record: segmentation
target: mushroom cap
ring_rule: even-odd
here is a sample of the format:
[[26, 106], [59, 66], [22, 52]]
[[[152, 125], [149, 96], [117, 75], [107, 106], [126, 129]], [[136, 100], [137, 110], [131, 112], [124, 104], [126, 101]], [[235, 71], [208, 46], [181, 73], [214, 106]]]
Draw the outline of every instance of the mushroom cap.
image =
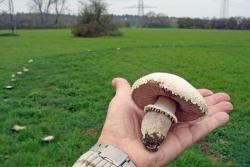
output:
[[152, 104], [156, 102], [159, 96], [165, 96], [177, 102], [178, 105], [176, 113], [176, 116], [179, 122], [183, 122], [195, 120], [204, 115], [208, 112], [208, 107], [205, 100], [197, 90], [189, 83], [184, 79], [178, 76], [173, 74], [163, 73], [153, 73], [143, 77], [139, 79], [133, 84], [132, 89], [132, 98], [139, 108], [144, 109], [145, 106]]
[[28, 72], [29, 70], [30, 69], [24, 68], [23, 67], [23, 72]]
[[13, 89], [13, 86], [9, 85], [8, 85], [4, 87], [6, 88], [4, 89], [10, 89], [8, 90]]
[[16, 124], [16, 126], [15, 124], [12, 128], [12, 130], [18, 132], [26, 129], [26, 126], [21, 126]]
[[47, 142], [53, 141], [54, 140], [54, 136], [47, 136], [43, 138], [42, 137], [42, 141]]

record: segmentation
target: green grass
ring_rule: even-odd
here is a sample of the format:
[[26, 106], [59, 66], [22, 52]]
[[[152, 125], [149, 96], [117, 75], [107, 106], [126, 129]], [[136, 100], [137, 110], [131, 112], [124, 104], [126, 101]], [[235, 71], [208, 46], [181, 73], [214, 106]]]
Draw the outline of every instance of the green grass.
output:
[[[104, 121], [108, 104], [114, 93], [111, 84], [112, 78], [119, 76], [127, 78], [131, 83], [141, 76], [153, 72], [160, 71], [174, 73], [187, 79], [197, 88], [205, 87], [217, 91], [225, 91], [230, 94], [235, 108], [229, 124], [213, 133], [191, 148], [169, 166], [188, 166], [210, 167], [219, 166], [237, 166], [246, 167], [250, 165], [250, 135], [249, 131], [250, 125], [250, 39], [250, 31], [219, 31], [150, 29], [123, 29], [124, 36], [116, 38], [81, 39], [72, 37], [69, 30], [19, 30], [20, 36], [15, 38], [9, 37], [0, 37], [0, 153], [0, 166], [6, 167], [61, 166], [71, 166], [80, 155], [96, 142]], [[20, 70], [25, 65], [30, 69], [29, 73], [17, 78], [17, 82], [13, 84], [14, 88], [11, 92], [1, 88], [10, 83], [10, 75]], [[15, 123], [27, 126], [26, 130], [19, 133], [13, 133], [10, 129]], [[55, 136], [55, 140], [48, 144], [42, 143], [39, 138], [50, 134]], [[29, 65], [27, 61], [32, 58], [35, 62]], [[117, 50], [118, 46], [122, 50]]]

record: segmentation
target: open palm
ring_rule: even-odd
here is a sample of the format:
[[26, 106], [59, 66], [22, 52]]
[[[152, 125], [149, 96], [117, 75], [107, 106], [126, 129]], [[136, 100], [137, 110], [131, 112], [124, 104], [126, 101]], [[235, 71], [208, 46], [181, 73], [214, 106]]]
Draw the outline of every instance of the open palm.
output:
[[234, 108], [230, 102], [230, 97], [225, 93], [218, 93], [214, 94], [212, 91], [205, 89], [200, 89], [199, 91], [206, 101], [209, 107], [208, 115], [199, 120], [191, 122], [174, 124], [171, 128], [165, 140], [156, 153], [151, 153], [146, 150], [141, 142], [141, 136], [140, 127], [142, 119], [144, 115], [143, 111], [137, 107], [131, 98], [131, 88], [128, 82], [124, 79], [120, 78], [115, 78], [112, 83], [116, 90], [116, 94], [110, 103], [105, 123], [100, 137], [98, 142], [104, 144], [110, 144], [117, 147], [128, 154], [131, 160], [133, 160], [138, 167], [158, 167], [169, 163], [173, 160], [191, 145], [212, 131], [228, 122], [229, 118], [228, 113]]

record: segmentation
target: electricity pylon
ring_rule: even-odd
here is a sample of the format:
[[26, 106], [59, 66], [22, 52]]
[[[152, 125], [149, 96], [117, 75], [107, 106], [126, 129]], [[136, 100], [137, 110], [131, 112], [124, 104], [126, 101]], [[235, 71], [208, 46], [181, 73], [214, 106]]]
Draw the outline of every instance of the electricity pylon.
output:
[[143, 0], [139, 0], [138, 3], [138, 16], [144, 16], [144, 4]]
[[133, 6], [129, 7], [126, 8], [134, 8], [138, 10], [138, 12], [137, 19], [138, 17], [137, 22], [137, 27], [141, 27], [143, 22], [144, 12], [145, 8], [154, 8], [156, 7], [146, 6], [144, 4], [144, 0], [138, 0], [138, 5]]
[[221, 4], [221, 8], [220, 15], [221, 13], [221, 18], [227, 18], [229, 15], [229, 0], [222, 0]]

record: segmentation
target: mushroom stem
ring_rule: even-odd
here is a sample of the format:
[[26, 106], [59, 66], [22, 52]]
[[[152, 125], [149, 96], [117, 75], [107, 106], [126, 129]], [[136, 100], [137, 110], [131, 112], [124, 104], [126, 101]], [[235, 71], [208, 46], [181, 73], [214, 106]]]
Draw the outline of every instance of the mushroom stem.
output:
[[143, 109], [147, 112], [144, 117], [142, 121], [141, 131], [142, 133], [142, 141], [148, 151], [153, 152], [157, 151], [159, 147], [165, 138], [172, 124], [172, 122], [171, 117], [175, 117], [174, 113], [175, 114], [177, 106], [176, 102], [172, 100], [169, 98], [162, 96], [160, 96], [154, 105], [150, 105], [150, 108], [146, 110], [147, 106]]
[[155, 104], [153, 104], [157, 107], [161, 108], [163, 111], [173, 113], [171, 114], [175, 114], [177, 106], [176, 102], [173, 100], [169, 98], [163, 96], [159, 96], [159, 97]]

